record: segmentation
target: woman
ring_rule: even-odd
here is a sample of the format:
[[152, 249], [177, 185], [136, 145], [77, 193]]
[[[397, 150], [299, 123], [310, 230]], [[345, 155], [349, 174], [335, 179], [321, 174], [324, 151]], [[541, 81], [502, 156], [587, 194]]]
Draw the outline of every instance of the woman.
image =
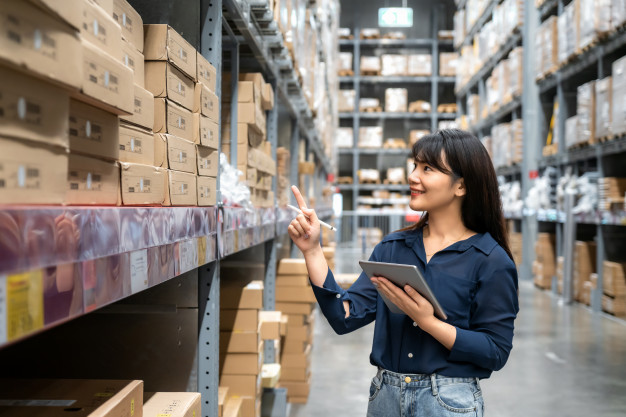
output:
[[[512, 347], [514, 321], [518, 311], [517, 274], [508, 245], [495, 171], [486, 150], [475, 136], [461, 130], [442, 130], [418, 140], [412, 149], [415, 168], [409, 176], [411, 210], [427, 212], [416, 225], [388, 235], [375, 248], [369, 260], [382, 262], [412, 264], [419, 268], [449, 318], [443, 321], [435, 317], [432, 305], [411, 287], [399, 288], [382, 277], [369, 278], [363, 273], [347, 291], [339, 287], [327, 265], [319, 243], [320, 226], [314, 211], [308, 208], [296, 187], [293, 191], [304, 213], [291, 222], [288, 229], [291, 238], [304, 255], [313, 289], [322, 311], [335, 331], [342, 335], [376, 320], [370, 362], [379, 369], [371, 384], [367, 416], [445, 416], [460, 413], [482, 416], [484, 407], [479, 381], [505, 365]], [[379, 296], [380, 291], [406, 314], [393, 314]]]

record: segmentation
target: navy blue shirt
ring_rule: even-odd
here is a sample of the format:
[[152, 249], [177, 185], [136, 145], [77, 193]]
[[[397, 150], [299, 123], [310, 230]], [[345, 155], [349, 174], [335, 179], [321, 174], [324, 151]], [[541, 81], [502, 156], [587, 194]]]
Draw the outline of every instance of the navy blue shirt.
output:
[[[449, 318], [445, 321], [456, 327], [456, 341], [450, 351], [429, 334], [422, 330], [406, 314], [397, 314], [390, 311], [365, 273], [347, 290], [342, 289], [336, 282], [330, 269], [322, 288], [314, 285], [313, 290], [323, 313], [337, 334], [344, 334], [376, 321], [370, 362], [374, 365], [398, 373], [438, 374], [450, 377], [489, 377], [492, 371], [501, 369], [507, 361], [512, 345], [515, 318], [519, 309], [517, 273], [515, 264], [489, 233], [479, 234], [458, 242], [433, 255], [427, 264], [423, 241], [422, 229], [393, 233], [384, 238], [375, 248], [369, 260], [373, 261], [417, 265]], [[343, 303], [349, 301], [350, 316], [346, 319]]]

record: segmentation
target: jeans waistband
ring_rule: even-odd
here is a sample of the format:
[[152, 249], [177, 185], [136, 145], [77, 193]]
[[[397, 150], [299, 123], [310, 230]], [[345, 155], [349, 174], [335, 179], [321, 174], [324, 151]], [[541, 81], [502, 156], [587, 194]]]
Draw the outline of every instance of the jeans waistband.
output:
[[400, 387], [403, 383], [404, 386], [423, 387], [432, 387], [435, 391], [438, 386], [461, 383], [471, 383], [475, 382], [479, 385], [479, 379], [475, 377], [448, 377], [437, 374], [421, 374], [399, 373], [393, 372], [379, 367], [378, 370], [377, 376], [380, 381], [383, 381], [387, 384]]

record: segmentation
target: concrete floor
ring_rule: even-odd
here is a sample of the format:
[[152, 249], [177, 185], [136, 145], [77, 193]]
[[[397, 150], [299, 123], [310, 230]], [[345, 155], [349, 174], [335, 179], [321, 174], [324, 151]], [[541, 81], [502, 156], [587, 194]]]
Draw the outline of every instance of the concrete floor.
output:
[[[558, 297], [534, 288], [530, 282], [524, 280], [520, 285], [521, 310], [517, 320], [513, 351], [505, 368], [482, 382], [486, 407], [486, 417], [550, 417], [565, 416], [626, 417], [626, 321], [595, 313], [580, 305], [563, 306]], [[307, 405], [290, 405], [289, 417], [365, 416], [368, 399], [368, 388], [376, 369], [368, 363], [373, 333], [373, 324], [345, 336], [336, 335], [318, 310], [316, 316], [312, 366], [312, 387]]]

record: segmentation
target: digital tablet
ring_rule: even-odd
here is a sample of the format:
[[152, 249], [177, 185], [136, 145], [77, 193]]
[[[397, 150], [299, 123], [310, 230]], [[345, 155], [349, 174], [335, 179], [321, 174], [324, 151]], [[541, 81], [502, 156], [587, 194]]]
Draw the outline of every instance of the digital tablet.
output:
[[[359, 261], [359, 263], [368, 277], [384, 277], [402, 289], [405, 285], [409, 285], [417, 291], [433, 305], [435, 315], [441, 319], [446, 320], [447, 316], [425, 280], [423, 276], [417, 267], [413, 265], [387, 263], [367, 261]], [[390, 301], [382, 294], [380, 294], [388, 308], [394, 313], [403, 314], [405, 313]]]

